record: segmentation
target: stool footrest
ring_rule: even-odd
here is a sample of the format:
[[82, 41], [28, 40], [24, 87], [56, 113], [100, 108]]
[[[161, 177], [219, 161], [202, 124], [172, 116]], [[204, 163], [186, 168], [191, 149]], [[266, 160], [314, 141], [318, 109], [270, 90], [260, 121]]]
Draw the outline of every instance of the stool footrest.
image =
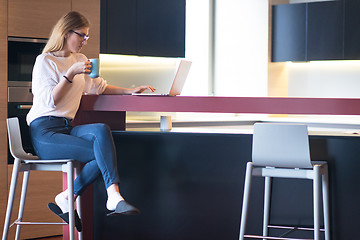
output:
[[244, 235], [244, 238], [262, 239], [277, 240], [314, 240], [312, 239], [307, 239], [291, 238], [275, 237], [267, 237], [263, 236], [251, 235]]
[[[292, 230], [290, 229], [299, 230], [310, 231], [314, 231], [314, 228], [299, 227], [295, 226], [286, 226], [272, 225], [268, 225], [268, 228], [286, 229]], [[323, 229], [320, 229], [320, 231], [325, 232], [325, 229], [321, 228]]]
[[[244, 235], [244, 238], [260, 239], [279, 240], [314, 240], [312, 239], [303, 239], [295, 238], [277, 237], [266, 236], [250, 235]], [[271, 225], [268, 225], [268, 228], [278, 229], [295, 230], [295, 231], [298, 230], [312, 231], [315, 229], [311, 228], [304, 227], [290, 226]], [[324, 229], [320, 229], [320, 231], [324, 232], [325, 231]]]
[[68, 225], [67, 223], [61, 222], [14, 222], [14, 224], [19, 225]]
[[18, 219], [16, 220], [11, 224], [10, 224], [9, 228], [10, 228], [14, 225], [68, 225], [67, 223], [63, 222], [23, 222]]

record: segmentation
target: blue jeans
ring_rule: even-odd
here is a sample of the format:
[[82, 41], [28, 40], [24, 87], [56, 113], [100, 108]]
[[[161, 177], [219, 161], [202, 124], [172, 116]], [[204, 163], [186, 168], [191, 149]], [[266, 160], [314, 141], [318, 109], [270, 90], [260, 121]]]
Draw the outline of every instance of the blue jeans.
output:
[[42, 159], [74, 159], [85, 164], [81, 172], [74, 182], [74, 194], [81, 195], [86, 188], [101, 174], [104, 180], [106, 188], [115, 183], [119, 183], [119, 179], [117, 171], [115, 146], [113, 140], [110, 128], [105, 124], [100, 123], [83, 125], [72, 127], [70, 120], [60, 117], [47, 116], [40, 117], [31, 122], [30, 127], [30, 133], [35, 152]]

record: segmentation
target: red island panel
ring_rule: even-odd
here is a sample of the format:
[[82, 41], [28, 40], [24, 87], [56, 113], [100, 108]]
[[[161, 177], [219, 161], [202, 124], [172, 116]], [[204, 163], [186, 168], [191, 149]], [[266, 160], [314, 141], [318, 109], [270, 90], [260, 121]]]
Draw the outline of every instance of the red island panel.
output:
[[360, 99], [350, 98], [296, 98], [274, 97], [199, 97], [177, 96], [173, 97], [167, 96], [142, 96], [120, 95], [85, 95], [82, 100], [79, 111], [111, 112], [122, 111], [141, 111], [164, 112], [198, 112], [221, 113], [254, 113], [277, 114], [313, 114], [336, 115], [360, 115]]

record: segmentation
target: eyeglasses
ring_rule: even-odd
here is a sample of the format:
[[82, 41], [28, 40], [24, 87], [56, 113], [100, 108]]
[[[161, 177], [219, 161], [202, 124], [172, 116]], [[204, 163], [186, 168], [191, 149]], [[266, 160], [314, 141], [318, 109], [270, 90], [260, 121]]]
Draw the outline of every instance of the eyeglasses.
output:
[[70, 32], [72, 32], [76, 34], [80, 37], [82, 42], [86, 41], [90, 38], [89, 37], [88, 35], [79, 33], [73, 30], [70, 30]]

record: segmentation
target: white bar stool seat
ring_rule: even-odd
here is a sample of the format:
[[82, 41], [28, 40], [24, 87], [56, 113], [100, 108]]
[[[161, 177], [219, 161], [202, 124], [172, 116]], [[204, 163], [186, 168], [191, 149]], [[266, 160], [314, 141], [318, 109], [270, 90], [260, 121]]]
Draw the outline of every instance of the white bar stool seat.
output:
[[[298, 228], [300, 230], [313, 230], [315, 240], [320, 240], [320, 232], [325, 232], [325, 239], [330, 240], [329, 192], [328, 188], [328, 167], [327, 162], [323, 161], [319, 162], [312, 162], [310, 158], [309, 142], [307, 126], [299, 124], [256, 123], [255, 122], [254, 127], [252, 157], [252, 162], [248, 162], [246, 171], [243, 200], [240, 229], [239, 240], [248, 239], [292, 239], [294, 238], [276, 237], [269, 237], [269, 228], [278, 228], [291, 230], [297, 227], [291, 226], [274, 226], [269, 224], [271, 191], [271, 177], [288, 178], [309, 179], [313, 181], [313, 212], [314, 228]], [[264, 202], [263, 236], [253, 235], [245, 235], [247, 217], [251, 186], [252, 176], [265, 177]], [[320, 200], [321, 184], [322, 188], [324, 221], [324, 229], [320, 229]]]
[[[72, 159], [48, 160], [41, 160], [36, 156], [26, 153], [23, 148], [18, 118], [7, 118], [7, 124], [10, 152], [14, 158], [14, 162], [8, 199], [6, 214], [3, 231], [2, 240], [6, 240], [8, 236], [9, 228], [15, 224], [17, 226], [15, 239], [19, 239], [20, 235], [21, 225], [27, 225], [40, 224], [42, 225], [67, 224], [63, 222], [27, 222], [23, 221], [23, 215], [29, 178], [30, 171], [59, 171], [67, 173], [67, 181], [69, 193], [69, 229], [70, 239], [73, 240], [75, 232], [74, 229], [75, 225], [74, 202], [74, 187], [73, 183], [74, 179], [74, 169], [76, 178], [80, 169], [78, 163]], [[24, 172], [22, 188], [19, 209], [18, 218], [10, 226], [11, 217], [14, 201], [18, 178], [20, 172]], [[80, 217], [81, 216], [80, 196], [77, 199], [77, 210]], [[78, 239], [82, 240], [82, 233], [79, 231]]]

